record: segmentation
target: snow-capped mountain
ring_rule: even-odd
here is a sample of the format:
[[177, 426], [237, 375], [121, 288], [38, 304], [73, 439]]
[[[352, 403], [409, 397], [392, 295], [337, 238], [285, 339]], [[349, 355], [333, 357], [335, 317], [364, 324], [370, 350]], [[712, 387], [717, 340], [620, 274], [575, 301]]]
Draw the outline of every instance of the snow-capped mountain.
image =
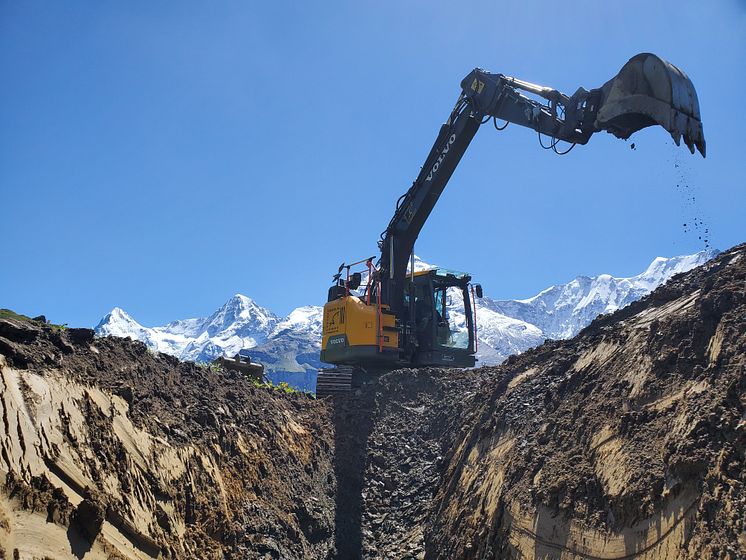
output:
[[530, 298], [521, 300], [494, 300], [485, 297], [480, 303], [484, 308], [535, 326], [540, 330], [544, 338], [561, 339], [573, 337], [599, 315], [613, 312], [646, 295], [678, 273], [685, 272], [706, 262], [718, 254], [717, 250], [706, 250], [692, 255], [667, 258], [657, 257], [643, 273], [629, 278], [617, 278], [604, 274], [594, 277], [580, 276], [568, 283], [550, 287]]
[[176, 356], [182, 360], [207, 361], [223, 355], [233, 355], [243, 348], [252, 348], [266, 341], [282, 321], [270, 311], [258, 305], [252, 299], [237, 293], [215, 312], [206, 318], [179, 320], [160, 327], [147, 328], [141, 325], [120, 308], [116, 308], [104, 317], [95, 329], [100, 336], [110, 335], [127, 337], [143, 341], [154, 350]]
[[273, 339], [290, 333], [297, 334], [303, 334], [309, 336], [321, 336], [323, 315], [323, 308], [318, 306], [304, 306], [295, 309], [285, 318], [276, 324], [270, 336]]
[[[518, 300], [496, 300], [486, 297], [477, 301], [478, 346], [477, 358], [480, 365], [498, 364], [511, 355], [519, 353], [538, 345], [547, 339], [565, 339], [574, 336], [600, 314], [611, 313], [646, 295], [676, 274], [687, 271], [706, 262], [718, 254], [718, 250], [705, 250], [692, 255], [668, 258], [657, 257], [643, 273], [629, 278], [618, 278], [605, 274], [594, 277], [580, 276], [565, 284], [553, 286], [528, 299]], [[457, 328], [466, 328], [461, 295], [457, 290], [452, 290], [449, 312]], [[433, 267], [416, 257], [415, 271]]]
[[[250, 349], [253, 358], [263, 363], [271, 379], [276, 382], [285, 381], [305, 390], [314, 390], [316, 370], [323, 365], [319, 362], [323, 309], [317, 306], [303, 306], [292, 311], [287, 317], [281, 318], [246, 296], [237, 293], [209, 317], [181, 320], [158, 327], [144, 327], [120, 308], [115, 308], [103, 318], [96, 328], [97, 335], [127, 337], [142, 341], [151, 349], [173, 355], [183, 360], [209, 361], [219, 356], [232, 356], [242, 349]], [[629, 278], [616, 278], [606, 274], [593, 277], [580, 276], [565, 284], [553, 286], [528, 299], [516, 300], [496, 300], [486, 297], [477, 301], [478, 357], [480, 365], [501, 363], [507, 357], [538, 345], [548, 338], [556, 339], [572, 337], [599, 315], [612, 312], [644, 296], [676, 274], [687, 271], [713, 258], [719, 251], [709, 250], [692, 255], [669, 258], [657, 257], [643, 273]], [[466, 329], [462, 295], [454, 290], [450, 297], [449, 313], [456, 329]], [[415, 271], [433, 267], [416, 257]]]
[[303, 389], [312, 390], [315, 383], [315, 372], [321, 365], [318, 359], [321, 336], [322, 307], [306, 306], [295, 309], [286, 317], [281, 319], [269, 310], [256, 304], [252, 299], [237, 293], [215, 312], [208, 317], [175, 321], [163, 326], [150, 328], [143, 326], [121, 309], [115, 308], [101, 320], [95, 329], [97, 335], [126, 337], [142, 341], [151, 349], [175, 356], [182, 360], [208, 362], [220, 356], [234, 356], [241, 349], [251, 349], [253, 357], [264, 364], [267, 372], [274, 381], [288, 381]]
[[98, 336], [111, 336], [129, 338], [142, 341], [149, 347], [156, 350], [168, 353], [166, 345], [159, 344], [160, 340], [156, 333], [156, 329], [152, 329], [142, 326], [123, 310], [120, 307], [116, 307], [103, 318], [95, 328], [95, 331]]

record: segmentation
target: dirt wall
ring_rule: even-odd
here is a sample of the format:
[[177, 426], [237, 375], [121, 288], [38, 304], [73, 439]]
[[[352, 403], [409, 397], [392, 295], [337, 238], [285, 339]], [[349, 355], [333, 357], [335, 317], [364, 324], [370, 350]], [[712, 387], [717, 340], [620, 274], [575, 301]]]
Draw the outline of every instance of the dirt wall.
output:
[[646, 298], [610, 316], [600, 317], [573, 340], [547, 343], [497, 367], [468, 370], [399, 370], [367, 383], [343, 399], [319, 401], [307, 396], [257, 388], [239, 375], [215, 371], [151, 353], [139, 342], [95, 337], [86, 329], [65, 329], [10, 319], [0, 323], [0, 558], [62, 558], [489, 559], [746, 559], [746, 495], [744, 491], [746, 426], [746, 246], [738, 246], [697, 270], [678, 276]]
[[4, 320], [0, 324], [0, 413], [4, 425], [0, 442], [0, 475], [7, 479], [0, 503], [0, 547], [10, 559], [17, 550], [20, 557], [89, 558], [326, 558], [333, 548], [335, 479], [332, 462], [332, 433], [326, 404], [301, 394], [283, 395], [255, 387], [237, 374], [224, 374], [148, 352], [140, 342], [93, 338], [89, 330], [63, 330]]

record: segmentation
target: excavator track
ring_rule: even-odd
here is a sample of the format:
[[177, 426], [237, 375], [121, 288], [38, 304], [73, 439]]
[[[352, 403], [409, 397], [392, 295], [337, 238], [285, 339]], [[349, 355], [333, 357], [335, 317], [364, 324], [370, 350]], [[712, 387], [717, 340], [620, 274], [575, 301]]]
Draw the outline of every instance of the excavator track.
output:
[[348, 394], [352, 388], [352, 379], [355, 368], [352, 366], [341, 365], [333, 368], [323, 368], [319, 370], [317, 378], [316, 393], [316, 398], [323, 398], [331, 396]]

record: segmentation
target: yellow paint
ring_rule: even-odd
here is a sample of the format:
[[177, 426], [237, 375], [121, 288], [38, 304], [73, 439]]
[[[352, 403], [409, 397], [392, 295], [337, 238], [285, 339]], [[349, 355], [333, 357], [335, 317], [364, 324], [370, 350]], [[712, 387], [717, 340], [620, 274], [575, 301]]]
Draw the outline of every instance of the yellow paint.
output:
[[[325, 304], [323, 316], [322, 348], [326, 350], [329, 337], [345, 334], [346, 335], [349, 346], [378, 346], [378, 312], [376, 304], [368, 305], [357, 296], [346, 296]], [[390, 330], [383, 330], [383, 347], [398, 348], [398, 332]], [[382, 327], [395, 327], [395, 316], [381, 313]], [[381, 310], [388, 310], [389, 306], [383, 305]]]
[[[414, 274], [415, 277], [423, 276], [432, 273], [436, 269], [423, 269], [425, 270], [416, 271]], [[406, 275], [411, 277], [411, 274]]]
[[477, 93], [481, 94], [483, 90], [485, 85], [484, 82], [478, 80], [478, 79], [474, 78], [473, 83], [472, 81], [471, 88], [472, 90], [477, 92]]

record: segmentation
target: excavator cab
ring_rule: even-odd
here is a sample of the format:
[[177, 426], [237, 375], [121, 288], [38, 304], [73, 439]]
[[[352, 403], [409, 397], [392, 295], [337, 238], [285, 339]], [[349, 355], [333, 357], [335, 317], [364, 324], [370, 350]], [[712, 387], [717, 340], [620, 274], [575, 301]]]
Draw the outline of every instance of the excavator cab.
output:
[[[380, 298], [380, 278], [370, 260], [353, 264], [365, 263], [370, 268], [362, 283], [362, 276], [349, 270], [352, 265], [342, 265], [328, 296], [323, 315], [321, 361], [335, 365], [335, 368], [321, 368], [317, 380], [316, 396], [348, 391], [354, 382], [360, 382], [368, 376], [401, 367], [421, 366], [470, 367], [475, 366], [476, 336], [476, 323], [469, 291], [471, 278], [468, 274], [437, 268], [419, 271], [407, 276], [407, 286], [397, 315]], [[346, 279], [342, 278], [342, 272], [347, 269]], [[482, 293], [477, 285], [476, 293]]]
[[403, 352], [410, 362], [418, 366], [440, 366], [471, 367], [475, 366], [475, 324], [468, 287], [471, 278], [468, 274], [441, 269], [417, 271], [411, 278], [410, 286], [405, 295], [405, 312], [404, 317], [405, 331]]

